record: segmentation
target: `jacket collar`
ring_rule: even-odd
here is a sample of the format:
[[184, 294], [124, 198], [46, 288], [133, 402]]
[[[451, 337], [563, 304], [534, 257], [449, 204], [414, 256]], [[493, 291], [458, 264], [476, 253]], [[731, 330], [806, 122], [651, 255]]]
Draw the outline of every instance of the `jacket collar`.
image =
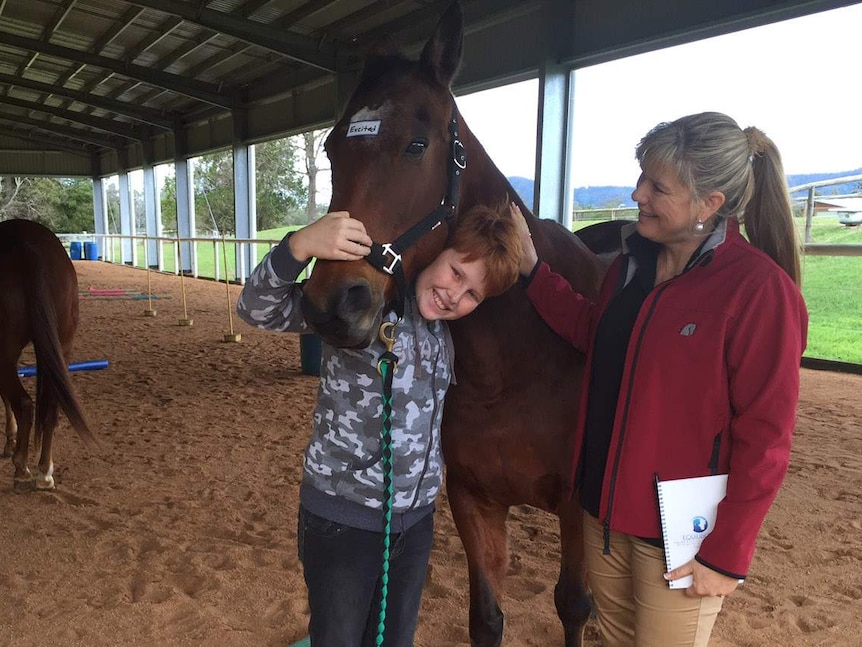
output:
[[[693, 265], [706, 254], [714, 250], [726, 241], [729, 236], [737, 235], [739, 231], [739, 224], [736, 219], [721, 218], [716, 227], [705, 239], [692, 256], [687, 265], [686, 270]], [[620, 231], [622, 240], [622, 255], [632, 255], [634, 251], [633, 247], [641, 245], [646, 239], [637, 232], [637, 223], [633, 222], [623, 226]]]
[[[652, 271], [654, 280], [654, 267], [656, 250], [651, 247], [656, 244], [637, 233], [637, 223], [630, 223], [621, 228], [622, 246], [622, 255], [625, 260], [621, 286], [626, 285], [634, 278], [638, 269], [643, 266], [646, 259], [653, 264]], [[735, 219], [722, 218], [690, 258], [683, 272], [684, 273], [700, 262], [708, 263], [710, 261], [705, 257], [709, 256], [731, 237], [739, 237], [739, 222]]]

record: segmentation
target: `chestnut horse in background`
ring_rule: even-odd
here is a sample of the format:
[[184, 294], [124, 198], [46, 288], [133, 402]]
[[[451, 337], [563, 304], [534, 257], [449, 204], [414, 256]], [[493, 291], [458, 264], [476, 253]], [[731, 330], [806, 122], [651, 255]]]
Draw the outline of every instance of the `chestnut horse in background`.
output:
[[[20, 492], [32, 489], [54, 489], [52, 453], [53, 434], [60, 406], [75, 429], [86, 441], [95, 441], [71, 387], [67, 367], [78, 322], [78, 284], [75, 269], [61, 242], [50, 230], [38, 223], [26, 220], [0, 221], [0, 397], [3, 401], [6, 415], [6, 440], [2, 456], [11, 457], [14, 467], [14, 490]], [[37, 364], [35, 416], [33, 401], [18, 378], [17, 367], [22, 351], [32, 341]], [[35, 417], [34, 451], [40, 454], [37, 475], [33, 478], [28, 467], [29, 438]]]
[[[459, 116], [450, 88], [461, 59], [463, 30], [461, 8], [456, 2], [447, 9], [417, 62], [379, 47], [367, 57], [359, 83], [325, 145], [332, 167], [333, 193], [329, 211], [344, 210], [362, 222], [375, 244], [367, 262], [318, 262], [304, 289], [303, 312], [307, 322], [326, 341], [340, 347], [365, 347], [375, 338], [386, 307], [444, 247], [448, 226], [437, 226], [478, 204], [496, 206], [514, 199], [526, 216], [539, 256], [570, 281], [574, 289], [595, 298], [606, 266], [580, 239], [555, 222], [533, 216]], [[500, 646], [503, 633], [503, 614], [498, 603], [508, 566], [506, 521], [509, 507], [526, 503], [559, 516], [561, 549], [560, 575], [555, 588], [555, 605], [564, 628], [566, 647], [581, 645], [583, 629], [591, 610], [583, 576], [581, 510], [571, 492], [573, 428], [583, 381], [584, 357], [560, 338], [538, 317], [519, 284], [499, 297], [488, 299], [470, 316], [451, 323], [455, 351], [457, 384], [451, 387], [445, 401], [442, 436], [449, 504], [468, 559], [470, 590], [469, 622], [472, 645]], [[607, 237], [619, 249], [618, 224], [613, 224]]]

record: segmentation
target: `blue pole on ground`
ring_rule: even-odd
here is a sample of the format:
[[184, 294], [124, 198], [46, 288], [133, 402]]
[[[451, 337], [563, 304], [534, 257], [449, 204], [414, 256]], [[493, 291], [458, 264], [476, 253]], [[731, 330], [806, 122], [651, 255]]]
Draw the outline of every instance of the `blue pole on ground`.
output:
[[[91, 360], [72, 363], [68, 367], [68, 371], [72, 372], [77, 371], [81, 371], [100, 370], [108, 368], [109, 364], [107, 360]], [[20, 377], [34, 377], [37, 373], [37, 366], [25, 366], [17, 369], [17, 375]]]

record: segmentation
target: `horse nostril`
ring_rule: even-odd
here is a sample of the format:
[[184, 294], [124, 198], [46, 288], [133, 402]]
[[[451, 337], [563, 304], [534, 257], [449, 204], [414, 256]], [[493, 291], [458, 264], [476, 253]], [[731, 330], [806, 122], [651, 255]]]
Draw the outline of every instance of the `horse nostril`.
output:
[[367, 312], [371, 308], [372, 302], [371, 290], [367, 283], [361, 283], [348, 288], [343, 292], [338, 305], [337, 311], [343, 319], [352, 320], [355, 315], [361, 315]]

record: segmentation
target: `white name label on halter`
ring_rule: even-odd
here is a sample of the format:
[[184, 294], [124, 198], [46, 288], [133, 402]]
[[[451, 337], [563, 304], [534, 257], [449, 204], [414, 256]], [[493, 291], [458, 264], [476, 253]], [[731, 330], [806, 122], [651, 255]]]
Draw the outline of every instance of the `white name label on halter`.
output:
[[377, 136], [382, 120], [377, 120], [370, 120], [351, 122], [348, 127], [346, 137], [365, 136]]

